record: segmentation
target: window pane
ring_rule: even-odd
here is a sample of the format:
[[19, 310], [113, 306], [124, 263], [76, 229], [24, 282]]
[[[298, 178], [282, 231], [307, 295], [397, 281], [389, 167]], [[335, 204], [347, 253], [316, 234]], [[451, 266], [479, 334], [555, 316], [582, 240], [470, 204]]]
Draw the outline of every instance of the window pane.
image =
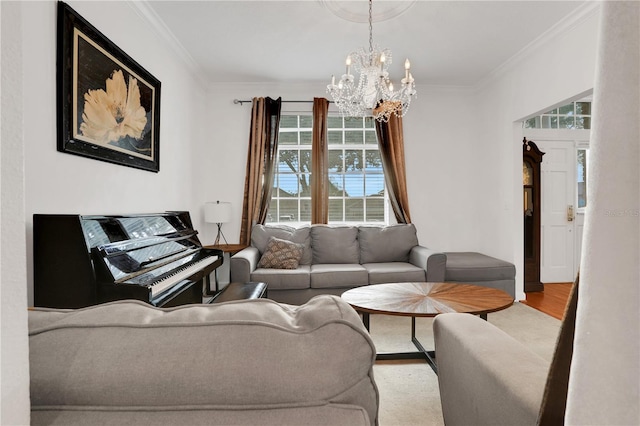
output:
[[327, 118], [327, 125], [329, 129], [336, 128], [342, 128], [343, 126], [343, 121], [342, 117], [336, 116], [331, 116]]
[[366, 117], [364, 118], [365, 124], [365, 128], [373, 128], [375, 127], [375, 123], [373, 117]]
[[559, 107], [559, 114], [564, 115], [572, 115], [574, 112], [574, 107], [573, 103]]
[[300, 200], [300, 221], [306, 222], [310, 222], [311, 220], [311, 200], [307, 199], [304, 199]]
[[344, 120], [344, 127], [347, 128], [363, 128], [363, 118], [361, 117], [346, 117]]
[[380, 195], [380, 196], [384, 195], [384, 175], [380, 174], [367, 174], [365, 178], [365, 195], [369, 196], [374, 195]]
[[578, 203], [578, 207], [582, 208], [586, 207], [587, 203], [587, 194], [586, 190], [587, 174], [588, 150], [584, 149], [579, 149], [577, 152], [577, 183]]
[[384, 199], [380, 198], [366, 198], [366, 216], [365, 220], [368, 222], [384, 222]]
[[305, 149], [301, 150], [299, 154], [300, 158], [299, 172], [305, 172], [310, 173], [311, 171], [312, 158], [312, 154], [311, 150]]
[[271, 223], [275, 221], [275, 218], [277, 218], [277, 203], [276, 199], [272, 198], [270, 202], [269, 209], [267, 215], [266, 221], [267, 223]]
[[343, 172], [343, 150], [328, 150], [328, 168], [329, 172]]
[[298, 119], [297, 115], [281, 115], [280, 122], [280, 127], [283, 128], [297, 128], [298, 126]]
[[312, 128], [313, 123], [313, 119], [311, 115], [307, 116], [306, 115], [304, 116], [300, 116], [300, 128]]
[[298, 220], [298, 199], [293, 199], [291, 200], [280, 200], [280, 204], [279, 215], [278, 219], [280, 222], [287, 221], [293, 221]]
[[329, 196], [344, 196], [344, 175], [341, 174], [329, 173], [329, 180], [330, 184], [329, 189]]
[[587, 115], [591, 115], [591, 102], [576, 102], [575, 109], [575, 113], [578, 114]]
[[559, 119], [559, 128], [563, 129], [567, 129], [574, 128], [575, 124], [574, 117], [570, 116], [560, 116]]
[[305, 173], [300, 175], [299, 176], [300, 193], [299, 195], [303, 197], [311, 197], [310, 178], [311, 177], [310, 173]]
[[369, 131], [365, 132], [365, 143], [368, 144], [373, 144], [377, 145], [378, 142], [377, 139], [376, 133], [373, 131]]
[[296, 132], [280, 132], [278, 136], [278, 142], [279, 144], [290, 145], [297, 145], [298, 143], [298, 133]]
[[294, 172], [298, 171], [298, 150], [281, 150], [279, 154], [278, 172], [281, 173]]
[[279, 177], [279, 182], [278, 182], [280, 190], [278, 196], [283, 197], [293, 197], [298, 195], [298, 177], [294, 174], [280, 174]]
[[558, 110], [556, 109], [552, 109], [554, 110], [551, 110], [547, 112], [543, 113], [545, 114], [548, 114], [553, 115], [558, 113]]
[[363, 158], [363, 154], [362, 150], [344, 150], [345, 162], [345, 171], [361, 171], [364, 165]]
[[360, 199], [347, 199], [345, 202], [345, 221], [357, 221], [361, 222], [364, 221], [364, 200]]
[[328, 219], [331, 223], [331, 221], [337, 221], [341, 222], [344, 221], [343, 212], [343, 199], [329, 199], [329, 210]]
[[351, 197], [360, 197], [364, 196], [364, 174], [346, 174], [345, 177], [345, 188], [346, 196]]
[[345, 131], [345, 144], [362, 144], [364, 141], [363, 136], [363, 132], [361, 131]]
[[367, 149], [365, 153], [365, 167], [367, 172], [372, 171], [382, 171], [382, 163], [379, 151], [377, 150], [373, 150]]
[[300, 132], [300, 144], [303, 145], [311, 145], [312, 143], [312, 132], [308, 131], [304, 131], [306, 132]]
[[343, 142], [343, 132], [341, 131], [337, 131], [333, 130], [335, 131], [328, 131], [327, 136], [327, 140], [329, 145], [336, 144], [342, 144]]

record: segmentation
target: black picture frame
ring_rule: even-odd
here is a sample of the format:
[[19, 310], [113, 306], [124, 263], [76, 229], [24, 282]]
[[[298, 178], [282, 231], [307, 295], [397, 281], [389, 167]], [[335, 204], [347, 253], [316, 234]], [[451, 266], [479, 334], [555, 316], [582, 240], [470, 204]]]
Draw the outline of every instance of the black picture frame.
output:
[[159, 173], [160, 155], [160, 101], [161, 83], [152, 75], [64, 2], [58, 2], [57, 35], [57, 114], [58, 130], [57, 147], [58, 151]]

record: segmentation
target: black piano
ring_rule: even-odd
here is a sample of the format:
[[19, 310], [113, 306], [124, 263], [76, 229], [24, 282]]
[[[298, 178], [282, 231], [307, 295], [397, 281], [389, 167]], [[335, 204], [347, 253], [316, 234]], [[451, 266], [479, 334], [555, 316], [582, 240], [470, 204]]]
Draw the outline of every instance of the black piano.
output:
[[123, 299], [137, 299], [158, 307], [168, 307], [192, 303], [202, 303], [203, 287], [209, 288], [209, 275], [223, 263], [223, 251], [203, 248], [194, 229], [188, 212], [165, 212], [167, 213], [114, 216], [99, 216], [34, 214], [33, 219], [34, 259], [34, 305], [40, 307], [65, 308], [76, 308]]

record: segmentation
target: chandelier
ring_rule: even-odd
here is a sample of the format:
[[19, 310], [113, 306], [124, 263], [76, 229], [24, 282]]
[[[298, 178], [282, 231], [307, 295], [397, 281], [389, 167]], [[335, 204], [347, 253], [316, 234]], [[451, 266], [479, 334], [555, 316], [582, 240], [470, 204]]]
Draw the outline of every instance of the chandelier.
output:
[[[387, 122], [393, 113], [401, 117], [408, 111], [412, 97], [416, 96], [414, 80], [410, 72], [410, 63], [407, 58], [404, 63], [405, 75], [401, 82], [401, 86], [396, 92], [389, 78], [388, 67], [392, 62], [392, 55], [389, 49], [381, 49], [373, 44], [372, 17], [372, 0], [369, 0], [369, 48], [368, 52], [363, 48], [349, 54], [346, 59], [346, 72], [336, 84], [335, 76], [332, 76], [331, 83], [327, 87], [327, 91], [343, 116], [366, 116], [370, 114], [378, 121]], [[351, 73], [353, 67], [359, 75], [357, 83]]]

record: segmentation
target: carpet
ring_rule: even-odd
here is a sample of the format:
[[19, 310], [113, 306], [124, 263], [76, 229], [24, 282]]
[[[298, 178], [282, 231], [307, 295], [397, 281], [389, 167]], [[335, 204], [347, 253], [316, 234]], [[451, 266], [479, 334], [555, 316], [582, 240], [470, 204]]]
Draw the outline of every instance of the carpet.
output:
[[[379, 420], [380, 426], [443, 425], [437, 377], [426, 362], [418, 360], [403, 360], [401, 361], [377, 361], [374, 367], [374, 377], [380, 393]], [[505, 310], [489, 314], [488, 321], [497, 326], [546, 360], [551, 361], [561, 321], [523, 304], [516, 303]], [[370, 332], [378, 352], [390, 352], [415, 351], [414, 347], [410, 340], [411, 326], [411, 318], [383, 315], [371, 315]], [[417, 318], [416, 323], [416, 335], [425, 348], [433, 349], [432, 318]]]

